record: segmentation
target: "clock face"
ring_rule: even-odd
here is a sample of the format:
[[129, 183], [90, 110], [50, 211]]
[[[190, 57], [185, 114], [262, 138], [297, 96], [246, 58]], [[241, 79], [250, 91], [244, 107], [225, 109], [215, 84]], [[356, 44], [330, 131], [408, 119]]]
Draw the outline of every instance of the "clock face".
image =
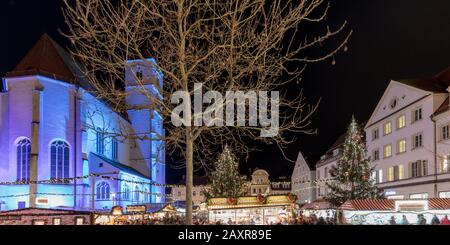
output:
[[398, 103], [398, 100], [395, 96], [391, 101], [390, 105], [391, 109], [397, 108], [396, 107]]

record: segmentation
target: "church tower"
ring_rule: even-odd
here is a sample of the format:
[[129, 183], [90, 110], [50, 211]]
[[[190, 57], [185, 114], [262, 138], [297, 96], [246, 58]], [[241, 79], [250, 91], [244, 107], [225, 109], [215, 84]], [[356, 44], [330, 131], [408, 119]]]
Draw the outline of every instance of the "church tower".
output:
[[[131, 123], [133, 132], [136, 136], [135, 142], [131, 146], [130, 153], [131, 157], [130, 162], [138, 169], [143, 169], [138, 166], [145, 166], [145, 175], [148, 175], [154, 183], [165, 184], [165, 150], [163, 138], [165, 134], [163, 126], [163, 120], [160, 114], [152, 109], [152, 102], [149, 97], [157, 96], [162, 98], [162, 96], [158, 91], [157, 87], [162, 88], [163, 82], [163, 75], [156, 67], [156, 63], [154, 59], [148, 59], [144, 60], [134, 60], [128, 61], [125, 69], [126, 89], [127, 95], [126, 99], [128, 116]], [[152, 196], [152, 203], [164, 203], [165, 187], [152, 186], [151, 192], [157, 194]]]

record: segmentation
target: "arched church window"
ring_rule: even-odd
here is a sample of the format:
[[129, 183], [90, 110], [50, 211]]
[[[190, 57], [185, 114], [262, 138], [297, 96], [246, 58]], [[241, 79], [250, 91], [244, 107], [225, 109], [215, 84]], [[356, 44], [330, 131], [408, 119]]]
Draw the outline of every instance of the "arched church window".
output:
[[17, 153], [17, 180], [20, 181], [27, 181], [29, 180], [30, 170], [31, 148], [31, 141], [28, 139], [24, 138], [19, 141], [16, 145]]
[[70, 152], [69, 145], [64, 141], [56, 140], [58, 141], [54, 141], [51, 145], [51, 178], [54, 179], [69, 178], [69, 164]]
[[107, 182], [103, 181], [98, 184], [97, 183], [96, 192], [96, 196], [97, 200], [109, 200], [110, 198], [110, 186]]

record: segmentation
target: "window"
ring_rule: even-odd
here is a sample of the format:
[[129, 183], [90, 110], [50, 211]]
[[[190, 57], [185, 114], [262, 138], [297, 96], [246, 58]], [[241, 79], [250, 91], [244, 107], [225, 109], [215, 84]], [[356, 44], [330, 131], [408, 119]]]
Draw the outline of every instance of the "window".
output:
[[377, 177], [377, 183], [382, 183], [383, 181], [383, 171], [382, 169], [378, 169], [380, 170], [376, 171]]
[[82, 217], [76, 217], [75, 220], [75, 225], [84, 225], [84, 218]]
[[379, 129], [377, 128], [373, 130], [372, 133], [372, 140], [375, 140], [379, 138]]
[[446, 191], [444, 192], [439, 192], [439, 198], [450, 198], [450, 191]]
[[196, 194], [196, 191], [193, 191], [193, 196], [196, 196], [197, 192]]
[[145, 188], [144, 192], [145, 190], [145, 202], [148, 203], [150, 202], [150, 193], [148, 188]]
[[449, 172], [449, 160], [450, 156], [446, 155], [447, 156], [443, 156], [438, 160], [440, 160], [439, 163], [439, 172], [442, 173]]
[[388, 158], [392, 156], [392, 145], [389, 144], [389, 145], [384, 146], [384, 152], [383, 154], [384, 158]]
[[388, 135], [392, 133], [392, 123], [390, 122], [388, 122], [384, 124], [384, 132], [383, 130], [384, 135]]
[[410, 172], [411, 178], [413, 178], [425, 176], [427, 175], [427, 161], [425, 160], [421, 160], [417, 161], [410, 163]]
[[104, 133], [102, 129], [101, 128], [97, 128], [96, 131], [96, 150], [98, 154], [104, 154]]
[[441, 127], [441, 140], [448, 140], [450, 137], [450, 130], [449, 132], [450, 126], [448, 125], [444, 125], [446, 126]]
[[413, 136], [413, 148], [411, 149], [414, 149], [419, 148], [423, 146], [422, 139], [423, 138], [421, 133], [419, 134], [417, 134]]
[[128, 184], [123, 184], [122, 195], [122, 199], [125, 200], [129, 200], [130, 198], [130, 188]]
[[112, 159], [114, 160], [118, 160], [118, 143], [116, 139], [114, 137], [112, 140], [111, 146], [112, 150], [111, 148], [112, 152]]
[[324, 178], [326, 179], [328, 176], [328, 167], [325, 167], [324, 172]]
[[397, 165], [399, 166], [395, 166], [388, 168], [388, 173], [387, 180], [390, 181], [395, 181], [403, 179], [403, 165]]
[[397, 129], [401, 129], [405, 127], [406, 125], [406, 117], [407, 116], [403, 115], [397, 118]]
[[378, 153], [380, 153], [378, 149], [374, 150], [373, 149], [372, 155], [373, 161], [376, 161], [380, 159], [380, 154]]
[[135, 186], [134, 195], [134, 201], [139, 202], [140, 200], [140, 188], [137, 186]]
[[428, 199], [428, 193], [420, 193], [416, 194], [412, 194], [410, 195], [410, 199]]
[[401, 139], [403, 140], [399, 140], [397, 143], [397, 152], [398, 154], [406, 152], [406, 139]]
[[62, 141], [54, 141], [51, 145], [51, 177], [52, 179], [56, 179], [69, 178], [69, 159], [70, 155], [69, 146], [66, 142]]
[[418, 121], [422, 119], [422, 108], [418, 108], [414, 110], [413, 113], [413, 122], [414, 122]]
[[103, 181], [98, 184], [97, 183], [96, 192], [96, 196], [97, 200], [109, 200], [110, 198], [110, 186], [107, 182]]
[[17, 167], [17, 180], [20, 181], [28, 181], [30, 176], [30, 172], [31, 150], [31, 141], [27, 139], [23, 139], [18, 142], [16, 146], [17, 154], [17, 163], [16, 161]]
[[52, 221], [53, 225], [61, 225], [61, 218], [53, 218], [53, 223]]
[[178, 193], [178, 196], [181, 196], [181, 191], [178, 191], [177, 195]]

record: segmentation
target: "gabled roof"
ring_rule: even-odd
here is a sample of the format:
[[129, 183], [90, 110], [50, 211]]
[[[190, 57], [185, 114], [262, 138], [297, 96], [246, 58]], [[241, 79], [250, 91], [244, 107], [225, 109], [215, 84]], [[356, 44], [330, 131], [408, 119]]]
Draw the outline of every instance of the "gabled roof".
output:
[[437, 110], [433, 113], [433, 116], [436, 116], [445, 112], [449, 110], [450, 108], [450, 104], [449, 104], [450, 102], [449, 97], [447, 97]]
[[149, 178], [150, 177], [146, 176], [135, 169], [129, 166], [128, 166], [116, 161], [114, 161], [106, 157], [95, 153], [90, 153], [99, 158], [106, 163], [126, 173], [137, 176], [142, 178], [149, 179]]
[[14, 69], [6, 74], [6, 77], [11, 77], [33, 75], [41, 75], [74, 84], [78, 84], [88, 90], [90, 90], [88, 83], [84, 82], [82, 68], [66, 50], [57, 43], [48, 35], [44, 33], [30, 51], [25, 56]]
[[410, 86], [426, 91], [436, 93], [447, 93], [447, 89], [450, 85], [450, 67], [449, 67], [432, 78], [418, 79], [408, 79], [398, 80], [397, 82]]

